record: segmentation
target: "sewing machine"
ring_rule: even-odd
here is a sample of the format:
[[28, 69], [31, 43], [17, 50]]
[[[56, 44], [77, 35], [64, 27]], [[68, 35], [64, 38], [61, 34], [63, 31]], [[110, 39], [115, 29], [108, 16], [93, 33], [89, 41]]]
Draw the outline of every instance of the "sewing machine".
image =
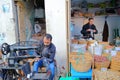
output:
[[[7, 77], [11, 78], [7, 75], [13, 76], [12, 77], [11, 79], [13, 79], [14, 76], [17, 75], [15, 70], [18, 69], [22, 69], [26, 67], [27, 66], [29, 66], [30, 69], [30, 66], [27, 61], [25, 64], [20, 64], [19, 62], [24, 60], [25, 59], [39, 57], [41, 56], [28, 55], [24, 55], [24, 52], [22, 51], [34, 50], [35, 51], [40, 47], [38, 42], [28, 41], [23, 41], [10, 45], [6, 43], [3, 43], [1, 47], [1, 51], [3, 56], [6, 56], [2, 58], [6, 58], [7, 60], [6, 61], [7, 65], [0, 66], [0, 69], [2, 69], [6, 70], [6, 74], [4, 74], [8, 76], [4, 76], [3, 80], [6, 80]], [[27, 70], [29, 71], [25, 74], [29, 74], [31, 71], [32, 70]]]
[[39, 48], [38, 42], [26, 41], [21, 41], [21, 42], [13, 44], [14, 45], [8, 45], [7, 43], [3, 43], [1, 49], [3, 55], [8, 55], [8, 54], [10, 55], [6, 57], [8, 61], [8, 65], [12, 67], [16, 65], [15, 64], [19, 59], [19, 61], [25, 59], [30, 58], [41, 57], [39, 56], [27, 55], [23, 54], [26, 53], [22, 51], [32, 50], [36, 50], [35, 51]]

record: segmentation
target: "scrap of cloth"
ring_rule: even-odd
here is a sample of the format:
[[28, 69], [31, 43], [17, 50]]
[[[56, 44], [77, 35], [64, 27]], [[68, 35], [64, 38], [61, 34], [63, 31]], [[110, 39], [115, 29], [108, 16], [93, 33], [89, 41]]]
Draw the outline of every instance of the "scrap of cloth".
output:
[[29, 62], [26, 62], [22, 68], [23, 73], [24, 71], [25, 76], [28, 76], [26, 75], [31, 73], [30, 64]]

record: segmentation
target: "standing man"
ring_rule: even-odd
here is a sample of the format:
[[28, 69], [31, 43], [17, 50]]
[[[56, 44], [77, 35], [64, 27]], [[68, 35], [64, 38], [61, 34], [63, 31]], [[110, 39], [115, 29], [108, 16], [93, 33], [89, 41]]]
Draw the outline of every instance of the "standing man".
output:
[[81, 32], [82, 33], [84, 38], [87, 39], [85, 38], [90, 38], [94, 39], [94, 34], [97, 34], [98, 32], [95, 25], [93, 23], [94, 19], [93, 18], [89, 18], [88, 20], [89, 22], [87, 24], [83, 25]]
[[35, 60], [33, 67], [33, 71], [37, 73], [38, 72], [38, 68], [44, 66], [46, 66], [48, 72], [49, 70], [51, 72], [50, 79], [51, 80], [55, 79], [54, 78], [55, 72], [55, 66], [54, 59], [56, 51], [56, 47], [55, 46], [52, 42], [52, 36], [50, 34], [46, 34], [43, 38], [43, 40], [39, 42], [41, 43], [39, 44], [40, 46], [36, 53], [35, 52], [36, 57], [38, 55], [39, 56], [40, 54], [41, 57], [37, 57], [33, 60]]

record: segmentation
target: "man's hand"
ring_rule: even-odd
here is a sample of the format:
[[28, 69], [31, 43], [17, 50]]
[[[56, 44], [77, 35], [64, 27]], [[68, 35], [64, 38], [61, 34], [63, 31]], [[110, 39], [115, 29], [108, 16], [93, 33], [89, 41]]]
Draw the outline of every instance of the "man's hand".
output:
[[91, 31], [91, 29], [87, 29], [86, 31]]
[[96, 32], [96, 30], [93, 30], [93, 32]]
[[41, 59], [37, 57], [33, 60], [35, 61], [39, 61]]
[[91, 31], [96, 32], [96, 30], [87, 29], [87, 31]]

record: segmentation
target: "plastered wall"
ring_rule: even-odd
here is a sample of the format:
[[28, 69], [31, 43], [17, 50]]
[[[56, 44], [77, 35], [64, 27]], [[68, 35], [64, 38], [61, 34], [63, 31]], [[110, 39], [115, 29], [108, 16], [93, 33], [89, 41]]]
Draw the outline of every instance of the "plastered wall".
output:
[[[14, 0], [0, 0], [0, 30], [1, 28], [0, 33], [0, 45], [5, 42], [10, 43], [8, 44], [12, 44], [16, 42], [18, 38], [17, 37], [19, 36], [15, 35], [19, 32], [16, 30], [17, 24], [16, 19], [17, 19], [15, 14], [16, 14], [15, 10], [16, 12], [15, 7]], [[33, 31], [34, 11], [34, 7], [32, 6], [34, 6], [32, 1], [30, 2], [31, 1], [27, 2], [23, 2], [19, 1], [22, 2], [17, 4], [19, 6], [18, 17], [19, 21], [18, 19], [20, 36], [21, 40], [26, 40], [30, 39], [32, 31]]]
[[13, 14], [13, 6], [12, 8], [13, 4], [13, 0], [0, 0], [0, 45], [4, 42], [6, 42], [10, 44], [15, 43], [16, 42], [15, 33], [15, 20]]
[[57, 62], [58, 70], [58, 74], [62, 75], [60, 74], [64, 73], [63, 74], [66, 72], [67, 68], [67, 28], [66, 23], [67, 25], [66, 20], [66, 5], [65, 0], [45, 0], [45, 5], [46, 21], [46, 29], [47, 33], [51, 33], [53, 37], [53, 42], [56, 46], [57, 49], [56, 56], [55, 55]]

